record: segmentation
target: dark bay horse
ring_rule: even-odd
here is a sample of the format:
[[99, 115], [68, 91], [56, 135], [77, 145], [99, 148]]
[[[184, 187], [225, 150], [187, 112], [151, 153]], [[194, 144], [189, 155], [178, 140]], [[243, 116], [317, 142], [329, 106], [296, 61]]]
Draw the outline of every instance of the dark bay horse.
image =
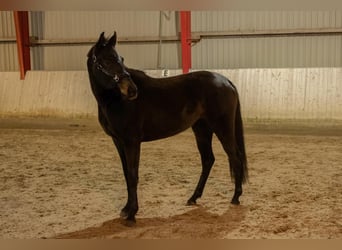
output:
[[120, 214], [126, 221], [127, 225], [133, 225], [138, 208], [137, 190], [140, 147], [142, 142], [156, 140], [174, 135], [191, 127], [195, 135], [198, 148], [201, 158], [202, 170], [197, 187], [187, 203], [189, 205], [196, 204], [196, 200], [202, 195], [206, 182], [215, 159], [212, 149], [212, 137], [214, 132], [228, 155], [231, 177], [235, 183], [235, 190], [231, 203], [239, 204], [239, 198], [242, 193], [242, 184], [247, 180], [247, 164], [239, 99], [235, 86], [226, 78], [219, 74], [203, 71], [195, 72], [178, 76], [158, 79], [150, 77], [141, 71], [128, 68], [123, 64], [123, 58], [115, 51], [116, 39], [116, 32], [113, 36], [107, 39], [102, 32], [97, 42], [90, 50], [88, 54], [87, 67], [92, 91], [98, 103], [98, 119], [104, 131], [112, 138], [120, 157], [127, 186], [128, 196], [127, 202]]

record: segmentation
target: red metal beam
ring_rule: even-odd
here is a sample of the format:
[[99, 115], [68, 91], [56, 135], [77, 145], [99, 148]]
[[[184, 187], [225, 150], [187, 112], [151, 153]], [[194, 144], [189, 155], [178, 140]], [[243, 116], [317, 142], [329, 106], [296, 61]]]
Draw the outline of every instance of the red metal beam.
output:
[[188, 73], [191, 67], [191, 12], [189, 11], [182, 11], [180, 12], [181, 30], [181, 38], [182, 58], [182, 65], [183, 73]]
[[20, 79], [24, 80], [26, 72], [31, 69], [30, 56], [30, 50], [29, 31], [28, 16], [28, 12], [26, 11], [14, 11], [14, 17], [16, 33], [17, 46], [18, 50], [18, 55], [20, 70]]

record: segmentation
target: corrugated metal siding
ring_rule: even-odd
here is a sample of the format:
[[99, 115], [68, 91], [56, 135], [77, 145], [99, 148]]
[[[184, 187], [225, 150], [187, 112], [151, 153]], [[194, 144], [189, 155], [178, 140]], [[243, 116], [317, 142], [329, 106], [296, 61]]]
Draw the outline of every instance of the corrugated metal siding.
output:
[[[17, 48], [16, 43], [0, 43], [0, 71], [17, 71], [19, 68], [18, 61]], [[13, 12], [11, 11], [0, 11], [0, 37], [3, 38], [15, 38], [15, 27], [14, 23]]]
[[194, 69], [207, 68], [215, 69], [226, 68], [277, 68], [300, 67], [342, 67], [342, 35], [331, 35], [333, 36], [297, 37], [276, 37], [254, 38], [240, 38], [218, 39], [205, 39], [195, 46], [194, 45], [192, 55]]
[[[193, 47], [192, 60], [193, 69], [208, 68], [212, 69], [219, 68], [276, 68], [299, 67], [342, 67], [342, 35], [320, 36], [308, 36], [288, 37], [233, 38], [209, 39], [204, 39]], [[266, 30], [307, 29], [332, 28], [342, 28], [342, 11], [192, 11], [192, 32], [217, 31], [243, 31]]]
[[[85, 38], [97, 38], [102, 31], [105, 31], [107, 36], [112, 35], [115, 29], [119, 37], [159, 36], [159, 23], [160, 11], [123, 11], [100, 12], [74, 11], [70, 12], [60, 11], [46, 11], [44, 12], [33, 12], [31, 15], [32, 31], [32, 35], [36, 36], [41, 39]], [[68, 70], [85, 69], [85, 58], [90, 46], [72, 46], [66, 47], [54, 46], [32, 48], [34, 59], [34, 69], [57, 70]], [[143, 68], [156, 68], [158, 57], [158, 44], [119, 44], [117, 47], [118, 52], [124, 57], [129, 66]], [[163, 43], [161, 47], [161, 66], [172, 68], [179, 68], [179, 61], [177, 53], [177, 45]], [[162, 36], [176, 35], [176, 16], [175, 12], [164, 12], [166, 16], [162, 17], [163, 23]]]
[[[248, 38], [204, 39], [193, 47], [192, 57], [193, 61], [192, 68], [254, 68], [315, 67], [337, 67], [342, 66], [342, 36], [338, 35], [328, 36], [276, 37]], [[60, 11], [32, 12], [32, 33], [42, 39], [65, 38], [93, 38], [98, 36], [101, 31], [105, 31], [110, 35], [115, 28], [119, 36], [158, 36], [159, 28], [159, 11], [95, 12], [76, 11], [68, 12]], [[192, 11], [192, 32], [219, 31], [237, 31], [270, 30], [308, 28], [342, 28], [342, 11]], [[85, 56], [90, 46], [57, 47], [50, 46], [46, 47], [33, 48], [34, 69], [59, 70], [68, 70], [85, 69]], [[158, 64], [158, 44], [120, 44], [118, 48], [119, 53], [123, 55], [127, 64], [132, 67], [147, 69], [156, 68]], [[180, 68], [180, 49], [177, 43], [162, 44], [161, 68]], [[163, 26], [162, 35], [176, 35], [178, 30], [178, 20], [175, 12], [166, 12], [168, 18], [163, 17]]]
[[[216, 39], [204, 39], [192, 47], [192, 68], [196, 69], [203, 68], [215, 69], [226, 68], [260, 68], [315, 67], [342, 67], [342, 35], [320, 36], [306, 36], [297, 37], [228, 38]], [[45, 11], [43, 12], [30, 12], [30, 29], [31, 35], [43, 39], [97, 38], [100, 32], [105, 31], [109, 36], [115, 29], [119, 36], [129, 37], [138, 36], [159, 36], [159, 11]], [[192, 32], [252, 30], [280, 30], [306, 28], [342, 28], [342, 10], [336, 11], [192, 11]], [[31, 48], [32, 69], [37, 70], [85, 70], [86, 54], [91, 46], [41, 46]], [[158, 65], [158, 44], [118, 44], [118, 52], [125, 57], [125, 61], [129, 66], [145, 69], [155, 69]], [[181, 67], [180, 58], [181, 52], [179, 43], [163, 43], [161, 47], [161, 55], [160, 68], [176, 69]], [[0, 43], [0, 70], [18, 70], [17, 48], [15, 43]], [[164, 12], [162, 26], [162, 36], [177, 35], [179, 30], [179, 22], [176, 11]], [[0, 37], [15, 37], [12, 11], [0, 11]]]
[[342, 13], [339, 9], [335, 11], [192, 11], [192, 32], [207, 31], [246, 30], [253, 30], [289, 29], [306, 28], [321, 28], [342, 27]]
[[35, 36], [46, 39], [62, 38], [91, 38], [98, 37], [100, 32], [104, 31], [111, 35], [115, 29], [121, 36], [154, 36], [158, 35], [159, 19], [159, 11], [44, 11], [42, 12], [31, 12], [31, 17], [32, 25], [31, 29]]

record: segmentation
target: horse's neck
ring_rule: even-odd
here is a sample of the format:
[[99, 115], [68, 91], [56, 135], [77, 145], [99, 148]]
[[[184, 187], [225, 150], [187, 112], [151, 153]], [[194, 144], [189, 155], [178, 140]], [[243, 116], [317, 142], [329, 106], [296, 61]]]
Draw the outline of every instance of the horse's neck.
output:
[[120, 101], [121, 100], [121, 96], [109, 90], [105, 90], [105, 89], [101, 87], [101, 85], [97, 83], [95, 77], [91, 76], [90, 75], [90, 79], [91, 87], [92, 91], [99, 105], [104, 107], [116, 101]]
[[144, 73], [143, 71], [135, 69], [129, 68], [127, 68], [127, 71], [130, 73], [131, 77], [133, 80], [134, 81], [139, 84], [140, 83], [142, 83], [150, 81], [152, 78]]

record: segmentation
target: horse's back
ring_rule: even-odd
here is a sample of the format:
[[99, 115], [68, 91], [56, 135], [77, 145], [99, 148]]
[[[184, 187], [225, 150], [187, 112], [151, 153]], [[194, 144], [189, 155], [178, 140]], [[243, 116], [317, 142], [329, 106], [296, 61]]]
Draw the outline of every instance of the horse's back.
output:
[[161, 107], [168, 106], [179, 107], [180, 110], [182, 106], [189, 105], [192, 107], [201, 106], [206, 113], [213, 112], [223, 113], [227, 112], [227, 108], [236, 106], [238, 97], [237, 90], [231, 81], [227, 78], [219, 73], [207, 71], [196, 71], [185, 74], [163, 78], [153, 78], [146, 75], [144, 76], [140, 75], [139, 82], [142, 84], [137, 83], [142, 90], [141, 94], [147, 97], [148, 101], [157, 100], [157, 104], [154, 101], [153, 105], [157, 105]]
[[189, 74], [193, 74], [195, 78], [197, 78], [202, 82], [209, 85], [212, 88], [227, 89], [232, 91], [236, 91], [236, 88], [228, 78], [220, 74], [215, 72], [205, 71], [197, 71]]
[[174, 76], [159, 78], [154, 78], [147, 75], [142, 71], [134, 69], [127, 68], [133, 79], [139, 87], [144, 88], [156, 88], [167, 89], [182, 88], [186, 87], [191, 88], [191, 87], [196, 88], [201, 87], [201, 85], [210, 89], [226, 89], [235, 92], [236, 88], [229, 79], [219, 73], [202, 70]]

